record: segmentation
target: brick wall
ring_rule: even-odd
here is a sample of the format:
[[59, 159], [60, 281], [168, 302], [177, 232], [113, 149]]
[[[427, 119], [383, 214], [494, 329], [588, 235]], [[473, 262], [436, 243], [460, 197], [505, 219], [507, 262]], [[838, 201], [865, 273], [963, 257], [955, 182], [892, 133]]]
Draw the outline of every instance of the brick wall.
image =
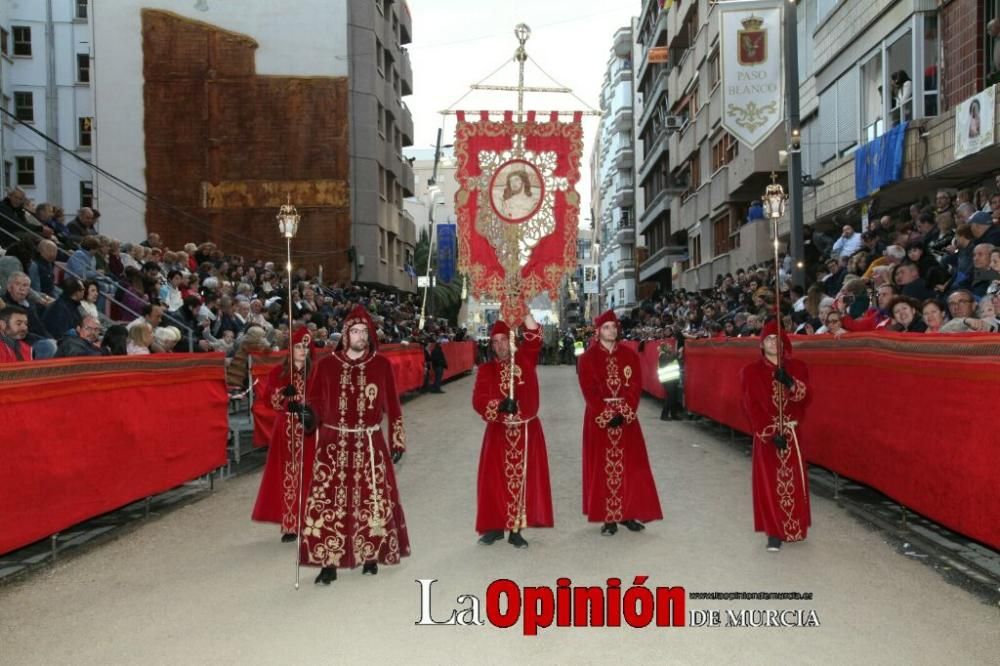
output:
[[985, 28], [983, 0], [951, 0], [942, 3], [940, 10], [944, 68], [942, 82], [943, 86], [944, 110], [952, 108], [963, 100], [979, 92], [983, 84], [984, 68], [984, 51], [983, 47]]
[[153, 202], [147, 203], [146, 229], [160, 233], [166, 245], [177, 250], [186, 242], [215, 241], [223, 252], [284, 263], [284, 243], [278, 234], [275, 214], [289, 192], [302, 217], [299, 234], [293, 244], [301, 253], [293, 262], [313, 269], [321, 263], [330, 281], [351, 279], [347, 252], [351, 231], [349, 192], [348, 119], [348, 78], [257, 76], [253, 57], [258, 44], [249, 37], [163, 11], [142, 10], [143, 30], [146, 176], [148, 192], [198, 220], [192, 220]]

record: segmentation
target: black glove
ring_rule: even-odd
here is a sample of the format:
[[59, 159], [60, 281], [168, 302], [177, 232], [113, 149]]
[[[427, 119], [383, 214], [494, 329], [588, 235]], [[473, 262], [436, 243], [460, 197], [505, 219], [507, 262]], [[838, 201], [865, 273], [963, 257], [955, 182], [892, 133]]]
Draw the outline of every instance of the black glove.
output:
[[499, 412], [512, 415], [517, 413], [518, 407], [516, 400], [512, 398], [508, 397], [503, 400], [499, 406], [498, 410]]
[[287, 412], [302, 417], [305, 407], [302, 403], [297, 401], [292, 400], [287, 403]]
[[779, 434], [775, 434], [772, 439], [774, 444], [778, 450], [783, 451], [787, 448], [787, 440], [783, 435]]
[[404, 453], [404, 450], [394, 450], [391, 454], [391, 458], [394, 465], [398, 464]]
[[296, 396], [297, 392], [295, 388], [291, 383], [284, 388], [282, 392], [285, 397], [292, 398]]
[[779, 368], [775, 370], [774, 379], [782, 384], [786, 387], [790, 389], [794, 387], [794, 381], [792, 377], [788, 374], [784, 368]]
[[608, 421], [608, 427], [616, 428], [621, 426], [624, 422], [624, 418], [621, 414], [617, 414]]

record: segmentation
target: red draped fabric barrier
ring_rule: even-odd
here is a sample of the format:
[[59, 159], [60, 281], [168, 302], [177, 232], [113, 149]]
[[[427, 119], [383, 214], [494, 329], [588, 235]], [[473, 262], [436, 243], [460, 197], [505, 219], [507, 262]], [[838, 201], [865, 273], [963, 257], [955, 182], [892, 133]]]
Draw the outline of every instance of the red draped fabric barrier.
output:
[[661, 400], [665, 398], [663, 387], [659, 380], [658, 371], [659, 355], [661, 347], [666, 346], [674, 350], [676, 343], [672, 338], [667, 340], [646, 341], [642, 346], [642, 350], [639, 349], [639, 342], [626, 340], [623, 344], [637, 352], [640, 358], [642, 373], [643, 390], [654, 397]]
[[442, 345], [441, 347], [444, 353], [448, 366], [444, 374], [443, 379], [447, 380], [470, 371], [474, 368], [475, 352], [475, 343], [471, 341], [461, 341], [459, 342], [450, 342]]
[[[1000, 444], [992, 411], [1000, 402], [1000, 338], [993, 335], [913, 335], [881, 333], [807, 337], [793, 336], [795, 355], [809, 366], [811, 399], [799, 431], [806, 458], [811, 462], [872, 487], [908, 507], [948, 527], [996, 548], [1000, 548]], [[743, 432], [750, 431], [741, 407], [739, 369], [759, 357], [758, 339], [715, 339], [688, 343], [685, 347], [685, 396], [688, 409]]]
[[3, 434], [3, 464], [0, 468], [0, 555], [88, 519], [177, 486], [225, 464], [228, 423], [223, 358], [221, 354], [172, 354], [133, 357], [75, 358], [0, 365], [0, 430]]
[[[287, 363], [287, 352], [273, 352], [262, 354], [252, 354], [251, 371], [255, 380], [253, 412], [254, 431], [253, 440], [254, 446], [261, 447], [268, 445], [276, 413], [271, 409], [270, 402], [262, 393], [265, 389], [267, 376], [276, 363]], [[402, 394], [418, 390], [423, 386], [424, 376], [424, 357], [422, 348], [418, 345], [383, 345], [378, 349], [391, 362], [398, 392]], [[470, 341], [450, 342], [442, 345], [448, 365], [444, 378], [448, 379], [471, 370], [474, 364], [475, 343]], [[316, 358], [329, 354], [331, 350], [325, 348], [317, 351]]]

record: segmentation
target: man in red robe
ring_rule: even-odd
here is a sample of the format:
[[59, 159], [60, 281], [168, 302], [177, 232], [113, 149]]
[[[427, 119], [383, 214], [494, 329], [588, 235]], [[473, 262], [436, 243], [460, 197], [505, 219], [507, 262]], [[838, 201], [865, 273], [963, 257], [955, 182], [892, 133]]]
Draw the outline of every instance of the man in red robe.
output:
[[270, 403], [276, 414], [270, 438], [267, 459], [252, 517], [254, 521], [277, 523], [281, 526], [282, 542], [296, 541], [298, 526], [305, 499], [305, 490], [297, 492], [308, 480], [308, 471], [312, 469], [315, 443], [315, 437], [306, 437], [301, 417], [287, 411], [287, 404], [291, 402], [301, 404], [305, 401], [307, 380], [310, 369], [310, 357], [314, 347], [311, 333], [307, 327], [301, 325], [292, 335], [294, 374], [290, 378], [288, 362], [276, 365], [270, 372], [261, 396]]
[[637, 353], [619, 343], [620, 325], [613, 311], [609, 310], [595, 320], [596, 337], [578, 361], [578, 378], [586, 404], [583, 433], [583, 511], [589, 521], [603, 523], [601, 534], [609, 537], [616, 533], [618, 523], [635, 532], [645, 529], [644, 522], [662, 519], [662, 512], [637, 412], [642, 393], [641, 361]]
[[[367, 310], [358, 304], [344, 321], [342, 336], [334, 353], [318, 361], [310, 378], [305, 416], [307, 430], [316, 430], [316, 448], [302, 528], [300, 561], [303, 565], [322, 567], [315, 583], [328, 585], [335, 580], [338, 567], [353, 568], [362, 564], [364, 574], [376, 575], [379, 564], [398, 564], [401, 558], [410, 555], [408, 535], [393, 468], [405, 451], [405, 435], [400, 404], [390, 362], [377, 352], [377, 332]], [[383, 436], [382, 419], [387, 415], [388, 425]]]
[[781, 330], [781, 367], [779, 367], [778, 326], [773, 318], [763, 328], [761, 336], [761, 358], [742, 369], [741, 376], [744, 409], [753, 430], [752, 467], [752, 484], [755, 531], [763, 532], [768, 536], [767, 551], [780, 551], [781, 543], [805, 540], [811, 521], [807, 470], [797, 437], [797, 425], [803, 415], [807, 396], [808, 372], [804, 363], [792, 357], [792, 346], [789, 337]]
[[[510, 327], [500, 320], [491, 327], [490, 336], [494, 358], [479, 366], [473, 394], [473, 406], [487, 424], [482, 445], [478, 476], [476, 529], [481, 535], [480, 544], [489, 545], [504, 537], [504, 530], [510, 530], [508, 542], [519, 549], [529, 546], [522, 533], [524, 527], [552, 527], [553, 513], [544, 433], [538, 416], [539, 396], [536, 366], [542, 343], [540, 328], [529, 314], [525, 320], [522, 339], [511, 358]], [[509, 395], [513, 375], [513, 398]]]

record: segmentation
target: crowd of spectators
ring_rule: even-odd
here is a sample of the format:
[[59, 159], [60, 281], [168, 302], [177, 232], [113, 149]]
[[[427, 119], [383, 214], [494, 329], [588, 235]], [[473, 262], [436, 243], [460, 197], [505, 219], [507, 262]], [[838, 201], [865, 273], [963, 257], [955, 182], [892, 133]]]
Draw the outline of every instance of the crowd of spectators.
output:
[[[124, 243], [97, 233], [98, 211], [83, 207], [71, 223], [64, 225], [62, 212], [49, 204], [32, 205], [21, 190], [13, 189], [0, 205], [0, 362], [71, 356], [125, 355], [178, 352], [225, 352], [230, 359], [228, 383], [239, 386], [245, 382], [248, 353], [285, 348], [289, 326], [289, 288], [287, 272], [275, 268], [274, 258], [250, 258], [225, 253], [212, 242], [190, 243], [175, 251], [164, 246], [159, 235], [152, 232], [142, 243]], [[434, 346], [442, 340], [461, 339], [465, 331], [454, 331], [444, 320], [430, 319], [419, 329], [420, 306], [415, 294], [355, 284], [324, 283], [300, 266], [291, 277], [292, 328], [302, 324], [312, 329], [318, 347], [335, 344], [340, 338], [343, 319], [357, 303], [366, 306], [374, 319], [380, 343], [412, 343], [424, 345], [429, 369], [433, 367]]]
[[902, 211], [876, 217], [862, 233], [852, 225], [844, 225], [835, 239], [806, 227], [804, 267], [808, 287], [804, 290], [791, 284], [791, 258], [782, 254], [777, 281], [773, 262], [719, 277], [712, 289], [699, 292], [681, 290], [653, 295], [623, 319], [627, 337], [642, 340], [676, 337], [681, 347], [686, 338], [756, 336], [774, 310], [776, 285], [780, 284], [782, 309], [787, 329], [799, 334], [839, 336], [861, 331], [889, 331], [912, 333], [1000, 332], [1000, 178], [991, 196], [985, 190], [937, 191], [933, 204], [915, 204]]

